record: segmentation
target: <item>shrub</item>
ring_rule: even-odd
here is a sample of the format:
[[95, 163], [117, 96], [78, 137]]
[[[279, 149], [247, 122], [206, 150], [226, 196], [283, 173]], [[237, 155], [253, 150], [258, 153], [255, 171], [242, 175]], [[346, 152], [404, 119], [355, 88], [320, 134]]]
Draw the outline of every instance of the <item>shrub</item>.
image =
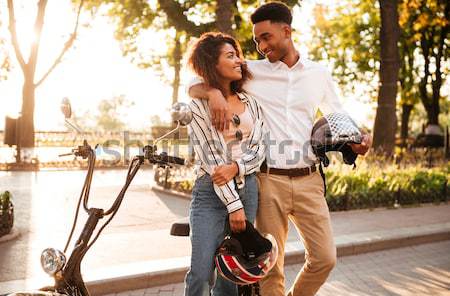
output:
[[[332, 159], [332, 163], [325, 171], [327, 182], [327, 188], [326, 199], [331, 211], [384, 207], [394, 207], [398, 205], [412, 205], [422, 203], [432, 203], [447, 202], [449, 195], [448, 189], [450, 170], [450, 163], [448, 162], [432, 168], [411, 164], [397, 163], [395, 159], [391, 160], [376, 156], [372, 156], [359, 161], [356, 169], [344, 164], [338, 159]], [[168, 169], [166, 183], [166, 172], [163, 168], [155, 171], [155, 178], [157, 184], [166, 188], [176, 190], [187, 193], [191, 193], [195, 177], [192, 168], [180, 168]]]
[[369, 166], [350, 171], [343, 168], [334, 168], [326, 170], [327, 182], [327, 192], [326, 197], [330, 210], [344, 210], [379, 207], [392, 207], [396, 205], [407, 205], [432, 202], [436, 203], [448, 201], [448, 181], [450, 170], [450, 164], [446, 166], [433, 168], [415, 167], [411, 166], [407, 168], [398, 169], [397, 167], [393, 166], [374, 169], [369, 170]]
[[13, 226], [14, 220], [14, 210], [13, 205], [11, 199], [11, 194], [7, 191], [3, 192], [5, 193], [0, 194], [0, 237], [4, 235], [9, 234]]

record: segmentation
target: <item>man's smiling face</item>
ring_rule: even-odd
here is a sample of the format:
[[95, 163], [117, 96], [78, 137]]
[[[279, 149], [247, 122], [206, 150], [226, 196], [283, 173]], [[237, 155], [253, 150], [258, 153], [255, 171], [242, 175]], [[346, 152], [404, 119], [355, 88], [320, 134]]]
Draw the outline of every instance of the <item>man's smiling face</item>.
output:
[[288, 50], [288, 43], [290, 39], [290, 29], [289, 25], [283, 23], [271, 22], [270, 20], [266, 20], [254, 24], [253, 28], [253, 32], [254, 40], [256, 44], [258, 52], [265, 56], [271, 63], [281, 60], [287, 54]]

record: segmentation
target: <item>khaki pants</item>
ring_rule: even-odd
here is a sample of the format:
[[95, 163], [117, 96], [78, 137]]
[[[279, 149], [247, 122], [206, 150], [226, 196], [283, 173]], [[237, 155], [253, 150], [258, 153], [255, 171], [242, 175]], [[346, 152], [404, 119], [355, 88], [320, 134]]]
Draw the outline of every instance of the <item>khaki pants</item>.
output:
[[328, 207], [324, 195], [323, 180], [317, 171], [307, 176], [297, 177], [280, 176], [261, 172], [258, 177], [259, 185], [259, 203], [256, 224], [257, 228], [263, 233], [269, 233], [273, 235], [278, 243], [279, 253], [277, 263], [270, 272], [261, 282], [261, 288], [262, 296], [280, 296], [285, 295], [284, 280], [284, 252], [288, 231], [288, 218], [292, 221], [300, 235], [305, 248], [305, 264], [297, 276], [293, 285], [288, 292], [288, 296], [314, 296], [328, 276], [336, 263], [336, 249], [334, 244]]

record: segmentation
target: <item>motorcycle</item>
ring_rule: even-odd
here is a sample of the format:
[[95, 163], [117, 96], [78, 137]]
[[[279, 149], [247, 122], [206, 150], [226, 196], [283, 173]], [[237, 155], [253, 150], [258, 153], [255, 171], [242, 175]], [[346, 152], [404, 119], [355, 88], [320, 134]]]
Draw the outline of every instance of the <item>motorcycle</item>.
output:
[[[81, 265], [83, 258], [99, 237], [104, 229], [112, 220], [118, 211], [130, 184], [144, 162], [161, 166], [184, 165], [185, 159], [167, 155], [167, 153], [157, 153], [157, 143], [161, 140], [176, 132], [180, 127], [188, 124], [192, 118], [192, 114], [186, 104], [178, 103], [173, 106], [171, 113], [173, 121], [178, 124], [175, 128], [159, 138], [152, 144], [144, 147], [141, 155], [134, 156], [128, 167], [125, 183], [110, 208], [106, 209], [89, 207], [89, 196], [94, 170], [96, 157], [95, 150], [84, 139], [82, 145], [74, 148], [71, 152], [60, 156], [73, 155], [87, 160], [87, 171], [83, 187], [77, 205], [74, 219], [70, 233], [63, 251], [52, 248], [48, 248], [43, 251], [40, 259], [43, 270], [54, 278], [54, 285], [36, 291], [12, 293], [8, 296], [90, 296], [89, 292], [83, 280], [81, 272]], [[81, 208], [87, 213], [88, 217], [82, 230], [74, 245], [69, 258], [65, 255], [72, 239], [78, 220], [79, 213]], [[82, 133], [81, 129], [71, 120], [72, 110], [69, 99], [64, 98], [61, 104], [61, 110], [64, 115], [66, 124], [79, 133]], [[103, 224], [99, 226], [100, 219], [107, 219]]]

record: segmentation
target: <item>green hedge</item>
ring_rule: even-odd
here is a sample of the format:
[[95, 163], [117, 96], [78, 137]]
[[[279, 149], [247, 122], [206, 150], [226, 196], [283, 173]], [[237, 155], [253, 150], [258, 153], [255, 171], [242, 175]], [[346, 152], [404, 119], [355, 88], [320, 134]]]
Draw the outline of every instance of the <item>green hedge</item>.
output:
[[[382, 162], [363, 162], [355, 169], [346, 165], [334, 163], [325, 169], [327, 180], [327, 188], [326, 199], [331, 211], [336, 211], [367, 208], [404, 206], [422, 203], [436, 203], [449, 201], [449, 191], [448, 186], [449, 182], [450, 164], [443, 165], [439, 167], [429, 168], [418, 166], [411, 166], [400, 168], [395, 165]], [[190, 194], [193, 185], [192, 174], [177, 170], [169, 170], [166, 184], [165, 171], [160, 169], [155, 175], [155, 180], [157, 184], [168, 189], [175, 190]]]
[[413, 167], [400, 169], [394, 167], [374, 168], [370, 170], [367, 168], [352, 170], [326, 170], [327, 182], [327, 192], [326, 197], [330, 210], [334, 211], [367, 208], [382, 207], [394, 207], [398, 205], [407, 205], [423, 203], [437, 203], [447, 201], [449, 196], [448, 183], [450, 169], [450, 165], [442, 167], [434, 168]]

